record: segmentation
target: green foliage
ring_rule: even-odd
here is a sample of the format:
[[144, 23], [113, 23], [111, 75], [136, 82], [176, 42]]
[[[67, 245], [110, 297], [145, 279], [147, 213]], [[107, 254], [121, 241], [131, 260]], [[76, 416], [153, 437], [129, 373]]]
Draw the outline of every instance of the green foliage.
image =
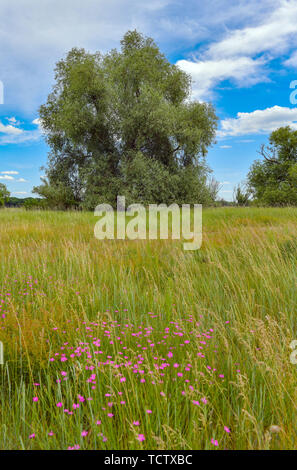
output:
[[3, 183], [0, 183], [0, 206], [2, 206], [4, 207], [10, 196], [10, 193], [7, 188]]
[[249, 186], [255, 199], [260, 203], [267, 205], [277, 206], [290, 205], [297, 205], [297, 131], [292, 130], [289, 126], [278, 129], [270, 134], [269, 145], [266, 149], [263, 145], [260, 152], [264, 159], [255, 161], [250, 170], [248, 177]]
[[24, 201], [23, 206], [24, 206], [26, 210], [32, 210], [36, 209], [38, 210], [43, 209], [47, 209], [48, 208], [48, 204], [47, 200], [38, 198], [26, 198]]
[[234, 202], [239, 206], [246, 206], [249, 204], [250, 194], [250, 190], [246, 186], [244, 183], [242, 183], [235, 186], [234, 191], [234, 196], [233, 194], [234, 200]]
[[57, 208], [58, 209], [68, 209], [72, 208], [76, 206], [76, 202], [71, 188], [58, 181], [54, 185], [50, 185], [44, 178], [43, 185], [38, 187], [38, 191], [34, 187], [33, 192], [38, 192], [39, 195], [43, 196], [48, 206]]
[[[43, 185], [35, 188], [35, 192], [47, 198], [54, 204], [53, 192], [59, 192], [59, 204], [64, 202], [61, 188], [66, 190], [65, 208], [74, 204], [93, 209], [100, 201], [115, 203], [117, 194], [128, 192], [134, 202], [158, 200], [160, 191], [166, 193], [158, 184], [167, 177], [171, 181], [165, 182], [169, 193], [164, 194], [165, 199], [179, 201], [179, 195], [189, 194], [189, 188], [180, 188], [180, 184], [190, 175], [191, 199], [198, 202], [204, 184], [203, 198], [206, 189], [205, 182], [209, 170], [204, 162], [207, 150], [214, 140], [217, 120], [213, 107], [209, 104], [190, 101], [191, 83], [189, 76], [168, 61], [151, 38], [146, 38], [136, 31], [129, 31], [121, 42], [121, 51], [113, 50], [105, 55], [99, 53], [91, 54], [82, 49], [73, 49], [56, 65], [56, 82], [46, 104], [40, 107], [40, 116], [51, 151], [46, 172], [47, 180]], [[153, 173], [153, 182], [148, 180]], [[140, 174], [143, 168], [145, 175]]]
[[194, 203], [198, 201], [207, 204], [212, 201], [212, 194], [206, 183], [206, 178], [203, 167], [196, 166], [192, 165], [182, 168], [177, 167], [175, 171], [170, 172], [168, 168], [162, 163], [154, 159], [150, 160], [145, 157], [140, 151], [133, 159], [124, 162], [123, 169], [123, 176], [124, 186], [123, 195], [125, 195], [128, 204], [138, 201], [144, 204], [160, 203], [171, 204], [177, 201], [181, 204], [186, 203]]

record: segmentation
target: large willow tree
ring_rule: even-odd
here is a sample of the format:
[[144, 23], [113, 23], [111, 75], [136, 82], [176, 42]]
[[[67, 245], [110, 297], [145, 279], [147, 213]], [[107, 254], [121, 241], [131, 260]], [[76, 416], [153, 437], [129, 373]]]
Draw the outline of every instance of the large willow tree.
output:
[[46, 177], [41, 185], [33, 190], [45, 197], [54, 205], [64, 207], [78, 205], [91, 209], [101, 202], [115, 203], [117, 194], [126, 195], [129, 201], [146, 203], [195, 202], [207, 202], [211, 197], [211, 191], [207, 184], [208, 168], [205, 161], [207, 150], [215, 138], [217, 119], [212, 105], [190, 100], [191, 88], [190, 77], [167, 60], [151, 38], [146, 38], [136, 31], [130, 31], [122, 38], [120, 51], [113, 50], [105, 55], [99, 53], [91, 54], [82, 49], [72, 49], [64, 60], [57, 63], [53, 90], [48, 97], [47, 103], [40, 108], [40, 117], [46, 140], [50, 147]]

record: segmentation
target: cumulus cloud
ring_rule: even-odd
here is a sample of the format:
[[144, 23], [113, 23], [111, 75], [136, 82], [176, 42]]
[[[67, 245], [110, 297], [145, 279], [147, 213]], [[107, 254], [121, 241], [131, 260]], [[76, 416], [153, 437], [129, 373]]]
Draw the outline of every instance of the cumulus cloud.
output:
[[0, 175], [0, 180], [14, 180], [14, 177], [13, 176], [5, 175], [1, 176], [3, 175]]
[[218, 137], [239, 136], [253, 134], [262, 134], [269, 133], [280, 127], [289, 125], [293, 129], [297, 130], [297, 108], [292, 108], [276, 106], [262, 110], [256, 110], [250, 113], [238, 112], [236, 118], [229, 118], [221, 121], [221, 127], [217, 134]]
[[227, 37], [221, 41], [210, 46], [209, 53], [214, 56], [225, 57], [230, 57], [246, 55], [255, 55], [266, 51], [280, 53], [286, 51], [292, 44], [295, 39], [297, 30], [297, 4], [295, 0], [284, 0], [280, 2], [276, 2], [277, 7], [267, 18], [257, 25], [233, 31], [227, 34]]
[[[184, 2], [177, 0], [102, 0], [44, 0], [37, 4], [35, 0], [18, 0], [16, 8], [14, 3], [9, 0], [1, 0], [0, 5], [1, 28], [0, 33], [1, 48], [0, 53], [0, 78], [5, 84], [5, 104], [16, 110], [16, 106], [29, 114], [37, 110], [40, 104], [45, 100], [53, 82], [53, 70], [55, 63], [73, 47], [83, 47], [91, 51], [100, 50], [104, 52], [113, 47], [118, 47], [122, 37], [128, 29], [137, 29], [148, 35], [153, 36], [165, 51], [177, 53], [186, 49], [192, 49], [198, 42], [207, 41], [226, 33], [227, 26], [232, 30], [237, 29], [248, 22], [263, 21], [272, 6], [275, 10], [276, 0], [215, 0], [188, 0]], [[219, 58], [212, 56], [205, 60], [215, 60]]]
[[261, 67], [264, 63], [263, 59], [254, 59], [247, 57], [239, 57], [237, 58], [229, 58], [193, 61], [183, 60], [178, 61], [177, 64], [180, 68], [191, 75], [193, 80], [193, 98], [201, 99], [209, 97], [209, 94], [215, 85], [224, 80], [229, 79], [233, 79], [238, 85], [242, 84], [246, 86], [251, 85], [267, 79], [261, 71]]
[[19, 135], [24, 132], [22, 130], [10, 124], [8, 125], [4, 125], [4, 124], [0, 122], [0, 133], [10, 135]]
[[[29, 114], [37, 109], [47, 96], [53, 81], [53, 71], [55, 63], [59, 60], [73, 47], [83, 47], [91, 51], [100, 50], [104, 52], [113, 47], [118, 47], [120, 40], [127, 30], [137, 28], [145, 33], [149, 33], [151, 24], [156, 25], [160, 13], [169, 5], [176, 2], [169, 0], [152, 0], [148, 2], [144, 0], [90, 0], [44, 0], [36, 5], [36, 0], [18, 0], [17, 7], [8, 0], [1, 0], [0, 5], [1, 28], [0, 33], [1, 52], [0, 50], [1, 79], [5, 87], [5, 106], [16, 105]], [[154, 32], [159, 29], [154, 25]]]
[[13, 144], [20, 144], [32, 142], [39, 140], [42, 132], [42, 127], [41, 127], [39, 119], [35, 119], [32, 123], [33, 125], [37, 126], [37, 129], [29, 130], [25, 130], [19, 127], [14, 126], [10, 124], [8, 125], [3, 125], [0, 121], [0, 145]]
[[[239, 86], [248, 86], [268, 80], [268, 64], [278, 55], [287, 52], [297, 44], [296, 34], [297, 30], [297, 2], [293, 0], [280, 0], [274, 3], [274, 8], [257, 25], [239, 28], [232, 31], [228, 31], [221, 40], [211, 43], [199, 57], [178, 61], [177, 65], [192, 76], [194, 81], [193, 92], [193, 98], [203, 99], [211, 97], [214, 86], [225, 80], [230, 80]], [[285, 64], [291, 66], [297, 64], [297, 56], [293, 55]]]
[[[15, 144], [38, 140], [40, 134], [40, 130], [34, 131], [27, 131], [16, 126], [11, 124], [5, 125], [0, 120], [0, 145], [12, 144], [17, 143]], [[12, 122], [14, 123], [14, 119]]]

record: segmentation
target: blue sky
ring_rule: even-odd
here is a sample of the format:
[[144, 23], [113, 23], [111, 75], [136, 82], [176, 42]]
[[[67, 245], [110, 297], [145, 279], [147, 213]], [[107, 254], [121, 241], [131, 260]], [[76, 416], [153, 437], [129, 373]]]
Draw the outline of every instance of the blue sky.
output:
[[297, 0], [238, 0], [189, 0], [185, 1], [173, 0], [67, 0], [18, 0], [15, 4], [9, 0], [0, 0], [0, 79], [4, 88], [4, 103], [0, 105], [0, 182], [5, 183], [13, 196], [24, 197], [30, 196], [32, 187], [40, 183], [41, 166], [46, 164], [48, 149], [43, 140], [38, 123], [38, 107], [45, 101], [54, 81], [53, 70], [54, 64], [74, 46], [83, 47], [91, 51], [100, 50], [104, 52], [119, 45], [120, 39], [128, 29], [137, 29], [145, 34], [153, 37], [169, 59], [191, 75], [193, 79], [193, 99], [213, 102], [220, 120], [217, 142], [209, 151], [208, 162], [216, 179], [222, 183], [221, 196], [231, 200], [234, 185], [243, 181], [253, 160], [258, 157], [257, 151], [262, 143], [266, 143], [270, 132], [283, 125], [290, 125], [297, 130], [297, 104], [290, 102], [290, 83], [297, 79]]

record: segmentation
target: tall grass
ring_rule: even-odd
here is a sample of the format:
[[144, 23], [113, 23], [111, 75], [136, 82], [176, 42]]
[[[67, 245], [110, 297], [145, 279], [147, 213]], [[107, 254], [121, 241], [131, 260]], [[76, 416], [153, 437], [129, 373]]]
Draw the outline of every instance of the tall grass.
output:
[[230, 208], [204, 210], [203, 248], [195, 252], [184, 252], [180, 241], [97, 241], [92, 233], [96, 220], [91, 213], [29, 212], [14, 210], [0, 211], [1, 298], [0, 321], [0, 340], [4, 344], [5, 363], [0, 368], [0, 445], [2, 449], [65, 449], [76, 446], [86, 449], [289, 449], [297, 446], [297, 366], [290, 363], [290, 342], [297, 337], [296, 309], [297, 209], [241, 209]]

